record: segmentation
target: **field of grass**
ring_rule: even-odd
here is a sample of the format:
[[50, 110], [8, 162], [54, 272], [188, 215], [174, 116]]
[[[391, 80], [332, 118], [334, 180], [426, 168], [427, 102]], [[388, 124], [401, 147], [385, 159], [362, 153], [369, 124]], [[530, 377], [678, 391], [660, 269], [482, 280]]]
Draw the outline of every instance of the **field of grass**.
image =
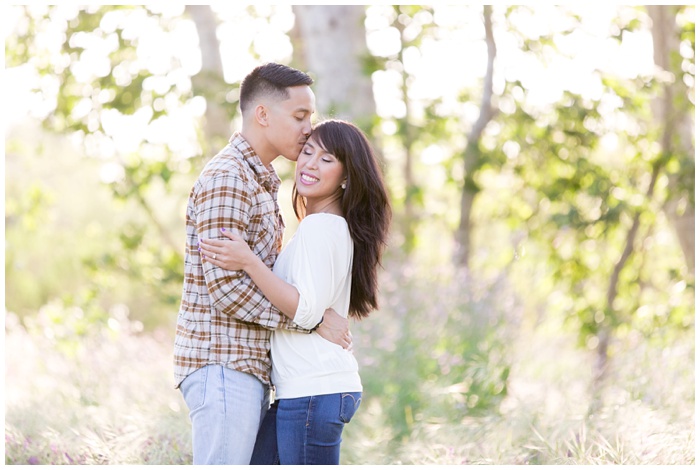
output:
[[[492, 412], [472, 414], [445, 408], [428, 409], [412, 421], [408, 433], [397, 439], [383, 409], [387, 397], [366, 395], [361, 410], [346, 428], [341, 462], [345, 464], [695, 464], [694, 335], [679, 336], [673, 341], [654, 341], [631, 334], [615, 344], [614, 359], [602, 393], [602, 407], [588, 416], [592, 358], [556, 327], [546, 323], [522, 328], [513, 346], [515, 352], [506, 396]], [[106, 325], [85, 325], [82, 311], [47, 305], [25, 328], [11, 312], [6, 315], [5, 435], [5, 464], [191, 464], [190, 431], [187, 410], [178, 390], [173, 389], [171, 369], [172, 331], [142, 334], [140, 324], [129, 321], [123, 312], [115, 311]], [[363, 379], [380, 380], [385, 371], [378, 365], [362, 368]], [[449, 392], [416, 384], [422, 393], [436, 395]], [[363, 362], [374, 352], [361, 349], [360, 330], [355, 335]]]

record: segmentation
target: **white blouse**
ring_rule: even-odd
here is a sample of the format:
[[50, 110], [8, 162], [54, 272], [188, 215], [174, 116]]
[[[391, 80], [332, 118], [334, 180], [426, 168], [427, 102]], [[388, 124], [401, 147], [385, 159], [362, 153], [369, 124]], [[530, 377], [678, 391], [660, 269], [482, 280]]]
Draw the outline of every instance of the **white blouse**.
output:
[[[276, 275], [297, 288], [300, 296], [294, 322], [303, 328], [310, 329], [319, 323], [326, 309], [332, 308], [343, 317], [347, 317], [350, 303], [351, 275], [353, 244], [347, 224], [344, 218], [331, 214], [321, 213], [306, 216], [301, 222], [295, 234], [278, 257], [273, 270]], [[279, 399], [347, 392], [362, 392], [362, 387], [357, 362], [352, 353], [324, 339], [315, 332], [308, 334], [279, 329], [273, 332], [271, 342], [272, 368], [272, 381], [276, 389], [275, 396]]]

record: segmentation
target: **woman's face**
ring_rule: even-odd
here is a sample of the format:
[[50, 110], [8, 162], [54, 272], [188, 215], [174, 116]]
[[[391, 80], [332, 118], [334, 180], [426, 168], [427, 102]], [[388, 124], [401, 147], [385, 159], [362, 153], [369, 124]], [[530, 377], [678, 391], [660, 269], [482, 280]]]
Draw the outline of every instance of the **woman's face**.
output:
[[295, 179], [298, 193], [307, 199], [307, 205], [319, 202], [327, 198], [331, 198], [341, 191], [340, 187], [344, 180], [344, 168], [342, 163], [333, 155], [326, 152], [319, 144], [312, 135], [302, 149], [297, 160]]

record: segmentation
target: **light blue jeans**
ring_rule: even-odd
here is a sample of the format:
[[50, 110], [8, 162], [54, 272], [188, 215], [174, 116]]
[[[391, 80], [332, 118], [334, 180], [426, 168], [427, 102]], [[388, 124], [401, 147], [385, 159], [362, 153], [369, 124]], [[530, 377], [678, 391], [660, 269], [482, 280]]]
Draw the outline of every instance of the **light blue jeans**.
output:
[[189, 375], [182, 383], [180, 387], [186, 403], [190, 410], [190, 418], [192, 423], [193, 463], [197, 465], [209, 464], [218, 465], [226, 465], [230, 464], [249, 465], [260, 424], [269, 406], [269, 388], [252, 375], [227, 368], [221, 365], [208, 365]]

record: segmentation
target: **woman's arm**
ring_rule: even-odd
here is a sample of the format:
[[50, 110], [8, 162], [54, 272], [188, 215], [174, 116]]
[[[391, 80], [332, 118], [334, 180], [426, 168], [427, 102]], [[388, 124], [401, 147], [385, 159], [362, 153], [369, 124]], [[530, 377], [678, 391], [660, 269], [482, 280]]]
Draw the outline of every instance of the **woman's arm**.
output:
[[239, 235], [221, 230], [231, 240], [200, 240], [200, 250], [205, 261], [227, 270], [243, 270], [247, 273], [273, 305], [298, 325], [307, 329], [317, 327], [316, 332], [325, 339], [349, 350], [352, 348], [352, 336], [348, 330], [349, 323], [347, 318], [326, 307], [331, 304], [331, 298], [333, 294], [333, 270], [329, 242], [332, 238], [323, 236], [320, 232], [321, 226], [314, 226], [312, 221], [307, 221], [312, 224], [309, 234], [316, 234], [295, 257], [294, 262], [298, 285], [289, 284], [273, 273], [249, 248], [246, 242]]
[[200, 245], [200, 250], [205, 260], [221, 268], [234, 271], [239, 270], [245, 271], [262, 292], [268, 300], [286, 316], [293, 320], [299, 304], [299, 293], [297, 289], [277, 276], [265, 265], [263, 261], [252, 252], [246, 242], [240, 236], [229, 231], [221, 231], [232, 241], [214, 239], [210, 240], [201, 240]]
[[250, 263], [243, 266], [243, 270], [250, 276], [253, 281], [260, 289], [268, 300], [285, 315], [293, 320], [297, 310], [299, 302], [299, 292], [294, 286], [286, 282], [274, 274], [264, 263], [259, 257], [253, 256]]

